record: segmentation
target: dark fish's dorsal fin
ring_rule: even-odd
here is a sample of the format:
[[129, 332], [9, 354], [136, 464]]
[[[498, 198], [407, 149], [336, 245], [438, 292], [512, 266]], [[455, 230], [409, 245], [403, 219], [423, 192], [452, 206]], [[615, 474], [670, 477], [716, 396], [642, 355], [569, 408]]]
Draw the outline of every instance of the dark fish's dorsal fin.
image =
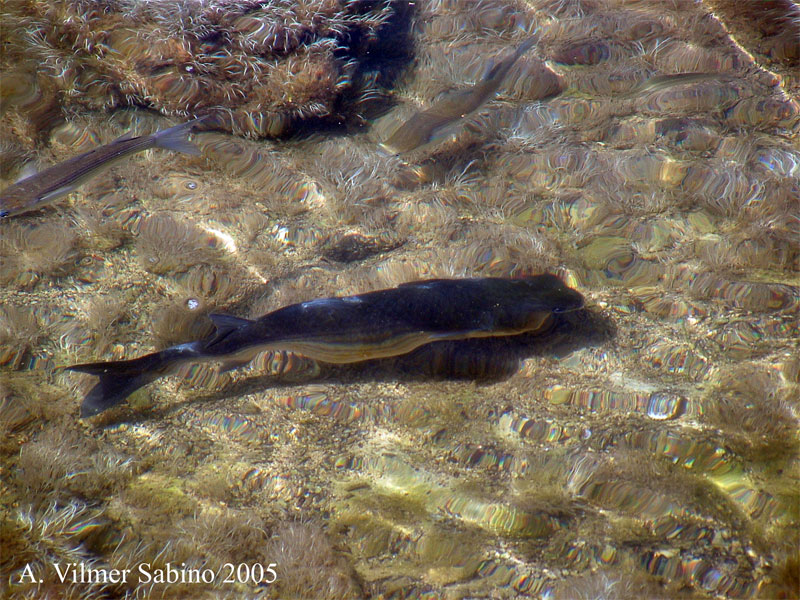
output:
[[225, 314], [210, 314], [209, 317], [212, 321], [216, 329], [215, 333], [206, 345], [208, 347], [220, 342], [232, 332], [252, 323], [250, 320]]
[[244, 318], [223, 314], [213, 313], [208, 316], [212, 321], [217, 329], [218, 332], [225, 330], [235, 329], [252, 323], [253, 321]]

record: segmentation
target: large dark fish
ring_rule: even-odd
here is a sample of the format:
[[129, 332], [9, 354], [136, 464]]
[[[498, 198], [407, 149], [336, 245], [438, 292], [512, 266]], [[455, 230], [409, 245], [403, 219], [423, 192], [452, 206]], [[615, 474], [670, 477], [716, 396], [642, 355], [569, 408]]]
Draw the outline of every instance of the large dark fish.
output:
[[436, 101], [427, 109], [417, 112], [408, 119], [380, 145], [393, 154], [406, 153], [423, 147], [438, 140], [458, 122], [481, 107], [485, 103], [494, 97], [513, 65], [535, 42], [537, 38], [533, 37], [523, 42], [515, 51], [498, 63], [490, 67], [480, 81], [469, 88], [453, 92]]
[[108, 144], [96, 148], [48, 168], [7, 187], [0, 194], [0, 218], [10, 217], [37, 209], [73, 191], [88, 180], [120, 160], [134, 153], [154, 148], [161, 148], [196, 155], [201, 153], [199, 149], [187, 139], [191, 130], [201, 119], [197, 119], [149, 135], [133, 137], [124, 136]]
[[394, 288], [352, 296], [320, 299], [284, 307], [255, 320], [223, 315], [210, 315], [217, 331], [207, 338], [171, 347], [136, 359], [75, 365], [69, 369], [99, 376], [100, 380], [87, 395], [81, 406], [82, 418], [95, 415], [121, 402], [138, 388], [164, 375], [182, 362], [219, 361], [230, 364], [242, 364], [263, 350], [288, 350], [328, 363], [349, 363], [404, 354], [430, 342], [493, 336], [506, 336], [547, 330], [555, 314], [576, 310], [583, 306], [583, 297], [550, 274], [521, 279], [488, 278], [478, 279], [437, 279], [407, 283]]

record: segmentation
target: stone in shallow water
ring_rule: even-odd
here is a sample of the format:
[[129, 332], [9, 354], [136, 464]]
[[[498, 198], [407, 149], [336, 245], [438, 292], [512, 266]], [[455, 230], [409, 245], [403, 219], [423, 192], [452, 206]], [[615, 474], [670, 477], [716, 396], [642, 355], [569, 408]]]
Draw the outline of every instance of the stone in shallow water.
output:
[[160, 274], [183, 272], [194, 266], [202, 263], [217, 262], [224, 256], [217, 237], [201, 229], [188, 221], [175, 219], [168, 214], [162, 213], [145, 218], [141, 223], [136, 241], [136, 251], [143, 268], [153, 273]]
[[758, 128], [776, 128], [791, 129], [795, 127], [800, 120], [800, 101], [783, 97], [760, 98], [755, 97], [743, 99], [725, 113], [727, 125], [734, 128], [748, 126]]
[[706, 82], [705, 83], [685, 84], [644, 94], [636, 102], [637, 108], [643, 111], [655, 113], [672, 114], [694, 113], [699, 112], [706, 113], [728, 109], [741, 98], [739, 90], [729, 84]]
[[572, 65], [595, 65], [608, 59], [611, 54], [611, 49], [607, 43], [599, 40], [590, 40], [586, 41], [579, 41], [564, 45], [550, 53], [551, 60], [560, 63]]
[[[217, 127], [255, 137], [283, 135], [307, 117], [343, 116], [347, 105], [336, 105], [343, 92], [354, 87], [356, 64], [378, 45], [382, 25], [399, 14], [397, 3], [348, 2], [342, 5], [321, 0], [307, 1], [299, 12], [286, 3], [268, 3], [260, 7], [248, 1], [215, 2], [175, 1], [138, 3], [134, 9], [118, 3], [95, 8], [80, 2], [64, 2], [56, 7], [34, 2], [11, 6], [3, 16], [10, 26], [37, 31], [36, 35], [20, 38], [10, 49], [25, 58], [40, 61], [40, 69], [68, 103], [95, 109], [141, 104], [174, 116], [209, 114]], [[344, 47], [352, 52], [348, 60], [339, 55]], [[359, 40], [358, 46], [347, 47], [349, 40]]]

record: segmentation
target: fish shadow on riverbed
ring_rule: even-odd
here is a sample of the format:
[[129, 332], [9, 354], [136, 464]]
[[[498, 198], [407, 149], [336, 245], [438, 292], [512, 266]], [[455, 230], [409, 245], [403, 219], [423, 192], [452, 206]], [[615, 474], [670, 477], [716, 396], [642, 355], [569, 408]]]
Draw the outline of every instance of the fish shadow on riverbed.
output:
[[149, 408], [115, 411], [109, 415], [111, 421], [126, 420], [135, 422], [168, 416], [190, 405], [205, 404], [266, 391], [272, 388], [319, 383], [344, 386], [372, 382], [432, 382], [446, 380], [472, 381], [481, 384], [497, 383], [514, 375], [524, 360], [530, 358], [561, 358], [583, 348], [602, 346], [616, 336], [616, 328], [612, 320], [597, 310], [582, 309], [577, 311], [560, 315], [551, 331], [545, 334], [526, 334], [431, 343], [399, 357], [371, 360], [345, 365], [319, 363], [320, 369], [314, 374], [263, 375], [243, 378], [220, 390], [199, 395], [181, 402], [160, 402]]
[[540, 357], [560, 358], [584, 347], [597, 345], [613, 337], [615, 331], [612, 322], [601, 314], [584, 309], [560, 315], [554, 327], [548, 333], [470, 339], [464, 340], [437, 342], [425, 345], [408, 354], [392, 358], [348, 365], [332, 366], [321, 373], [319, 379], [331, 383], [358, 383], [374, 381], [405, 381], [468, 380], [480, 383], [492, 383], [509, 378], [517, 372], [525, 359]]

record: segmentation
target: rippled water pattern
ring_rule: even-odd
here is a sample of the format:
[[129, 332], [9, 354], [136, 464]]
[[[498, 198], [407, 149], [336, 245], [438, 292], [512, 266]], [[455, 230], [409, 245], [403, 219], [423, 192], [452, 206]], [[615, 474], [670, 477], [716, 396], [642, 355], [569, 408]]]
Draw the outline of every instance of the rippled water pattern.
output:
[[[237, 95], [227, 130], [195, 133], [200, 158], [155, 149], [132, 157], [49, 208], [0, 222], [0, 424], [3, 434], [3, 572], [15, 582], [28, 563], [46, 582], [11, 584], [15, 597], [96, 597], [541, 598], [798, 598], [800, 322], [800, 117], [796, 6], [775, 0], [744, 18], [730, 2], [583, 0], [425, 0], [414, 2], [347, 3], [350, 16], [306, 21], [317, 4], [280, 2], [216, 22], [218, 36], [180, 46], [207, 77], [238, 77], [257, 66], [285, 91], [260, 112]], [[84, 423], [78, 406], [95, 379], [57, 368], [81, 362], [127, 358], [210, 334], [209, 312], [255, 317], [288, 304], [329, 296], [360, 293], [429, 277], [519, 276], [553, 272], [586, 297], [586, 310], [570, 314], [547, 336], [441, 344], [395, 359], [333, 367], [290, 352], [262, 352], [244, 368], [191, 363], [131, 396], [127, 404]], [[110, 141], [127, 131], [152, 132], [175, 122], [143, 108], [120, 108], [119, 73], [135, 74], [164, 49], [142, 43], [162, 36], [168, 46], [182, 26], [165, 22], [104, 40], [81, 29], [79, 18], [68, 35], [34, 27], [2, 33], [12, 46], [91, 40], [67, 65], [55, 51], [38, 76], [34, 64], [3, 62], [0, 175], [8, 185], [28, 161], [56, 162]], [[496, 97], [431, 144], [398, 157], [379, 146], [398, 125], [447, 91], [470, 85], [535, 31], [539, 41], [514, 66]], [[142, 562], [220, 569], [223, 563], [278, 563], [276, 584], [204, 584], [61, 585], [48, 574], [56, 561], [124, 569]], [[408, 63], [397, 53], [396, 79], [329, 46], [339, 28], [350, 28], [349, 42], [369, 44], [402, 29], [413, 40]], [[180, 101], [202, 104], [198, 81], [165, 65], [135, 92], [169, 115], [184, 114]], [[310, 64], [339, 97], [291, 99]], [[262, 139], [285, 131], [288, 116], [308, 120], [302, 138]], [[42, 3], [18, 1], [2, 11], [39, 15]], [[314, 120], [339, 109], [351, 119], [345, 128]], [[184, 27], [199, 27], [189, 4], [184, 5]], [[210, 91], [223, 98], [224, 79]]]

